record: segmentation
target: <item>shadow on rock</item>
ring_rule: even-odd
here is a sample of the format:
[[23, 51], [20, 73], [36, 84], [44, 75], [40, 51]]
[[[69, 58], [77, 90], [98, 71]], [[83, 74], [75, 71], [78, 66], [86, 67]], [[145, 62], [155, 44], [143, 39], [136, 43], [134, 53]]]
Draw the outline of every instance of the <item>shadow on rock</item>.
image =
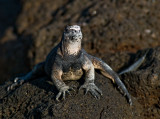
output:
[[[13, 37], [9, 40], [6, 41], [1, 44], [0, 45], [0, 68], [1, 66], [0, 75], [1, 75], [0, 84], [1, 84], [5, 81], [15, 76], [19, 73], [27, 73], [25, 72], [29, 71], [28, 57], [28, 53], [30, 48], [32, 44], [32, 36], [30, 35], [26, 35], [28, 36], [20, 36], [19, 38], [15, 37]], [[3, 39], [5, 39], [4, 37]]]

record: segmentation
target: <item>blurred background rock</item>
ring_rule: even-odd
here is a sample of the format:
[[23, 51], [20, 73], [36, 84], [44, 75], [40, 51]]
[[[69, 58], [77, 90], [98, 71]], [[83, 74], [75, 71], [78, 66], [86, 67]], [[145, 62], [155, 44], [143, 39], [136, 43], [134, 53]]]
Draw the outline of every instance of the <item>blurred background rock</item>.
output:
[[141, 49], [155, 47], [160, 45], [160, 26], [159, 28], [160, 20], [160, 13], [159, 15], [160, 7], [159, 8], [160, 0], [142, 0], [138, 1], [128, 0], [64, 0], [0, 0], [0, 75], [1, 77], [0, 82], [1, 84], [5, 81], [12, 78], [20, 73], [25, 73], [29, 71], [34, 65], [44, 60], [49, 51], [61, 40], [61, 37], [64, 27], [69, 24], [77, 24], [81, 26], [84, 38], [82, 43], [83, 47], [87, 52], [91, 53], [96, 56], [102, 57], [109, 54], [120, 52], [129, 52], [133, 53]]

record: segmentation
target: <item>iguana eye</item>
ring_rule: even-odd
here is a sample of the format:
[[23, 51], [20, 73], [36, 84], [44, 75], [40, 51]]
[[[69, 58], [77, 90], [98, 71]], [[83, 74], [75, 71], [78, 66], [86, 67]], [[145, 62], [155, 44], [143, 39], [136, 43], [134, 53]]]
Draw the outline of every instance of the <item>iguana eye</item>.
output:
[[66, 28], [65, 33], [69, 33], [69, 29], [67, 29]]
[[69, 33], [70, 28], [69, 27], [68, 25], [65, 29], [65, 33]]

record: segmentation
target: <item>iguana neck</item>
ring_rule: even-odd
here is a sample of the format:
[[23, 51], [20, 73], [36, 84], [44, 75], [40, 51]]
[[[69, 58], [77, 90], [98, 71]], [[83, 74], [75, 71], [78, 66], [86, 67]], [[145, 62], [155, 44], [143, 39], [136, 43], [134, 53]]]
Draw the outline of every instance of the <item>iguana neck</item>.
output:
[[79, 51], [80, 53], [81, 47], [81, 40], [80, 40], [73, 42], [68, 42], [64, 39], [62, 37], [61, 44], [61, 49], [63, 54], [66, 55], [78, 55]]

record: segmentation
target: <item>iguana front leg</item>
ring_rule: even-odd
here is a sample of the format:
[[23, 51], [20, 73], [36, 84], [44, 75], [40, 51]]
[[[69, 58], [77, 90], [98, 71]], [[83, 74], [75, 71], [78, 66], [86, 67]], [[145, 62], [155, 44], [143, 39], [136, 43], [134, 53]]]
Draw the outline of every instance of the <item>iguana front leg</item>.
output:
[[81, 86], [79, 90], [83, 88], [86, 90], [86, 94], [85, 92], [86, 95], [88, 91], [97, 99], [101, 98], [100, 97], [101, 94], [102, 96], [102, 91], [94, 84], [95, 76], [94, 67], [91, 61], [85, 56], [84, 55], [84, 60], [82, 64], [82, 67], [85, 72], [85, 83]]
[[56, 97], [56, 100], [59, 101], [59, 99], [61, 96], [62, 94], [62, 98], [65, 99], [66, 92], [70, 94], [69, 91], [69, 89], [73, 89], [71, 88], [64, 83], [61, 77], [62, 77], [63, 72], [59, 65], [55, 64], [53, 67], [52, 74], [51, 73], [51, 78], [54, 84], [59, 91], [59, 92]]

